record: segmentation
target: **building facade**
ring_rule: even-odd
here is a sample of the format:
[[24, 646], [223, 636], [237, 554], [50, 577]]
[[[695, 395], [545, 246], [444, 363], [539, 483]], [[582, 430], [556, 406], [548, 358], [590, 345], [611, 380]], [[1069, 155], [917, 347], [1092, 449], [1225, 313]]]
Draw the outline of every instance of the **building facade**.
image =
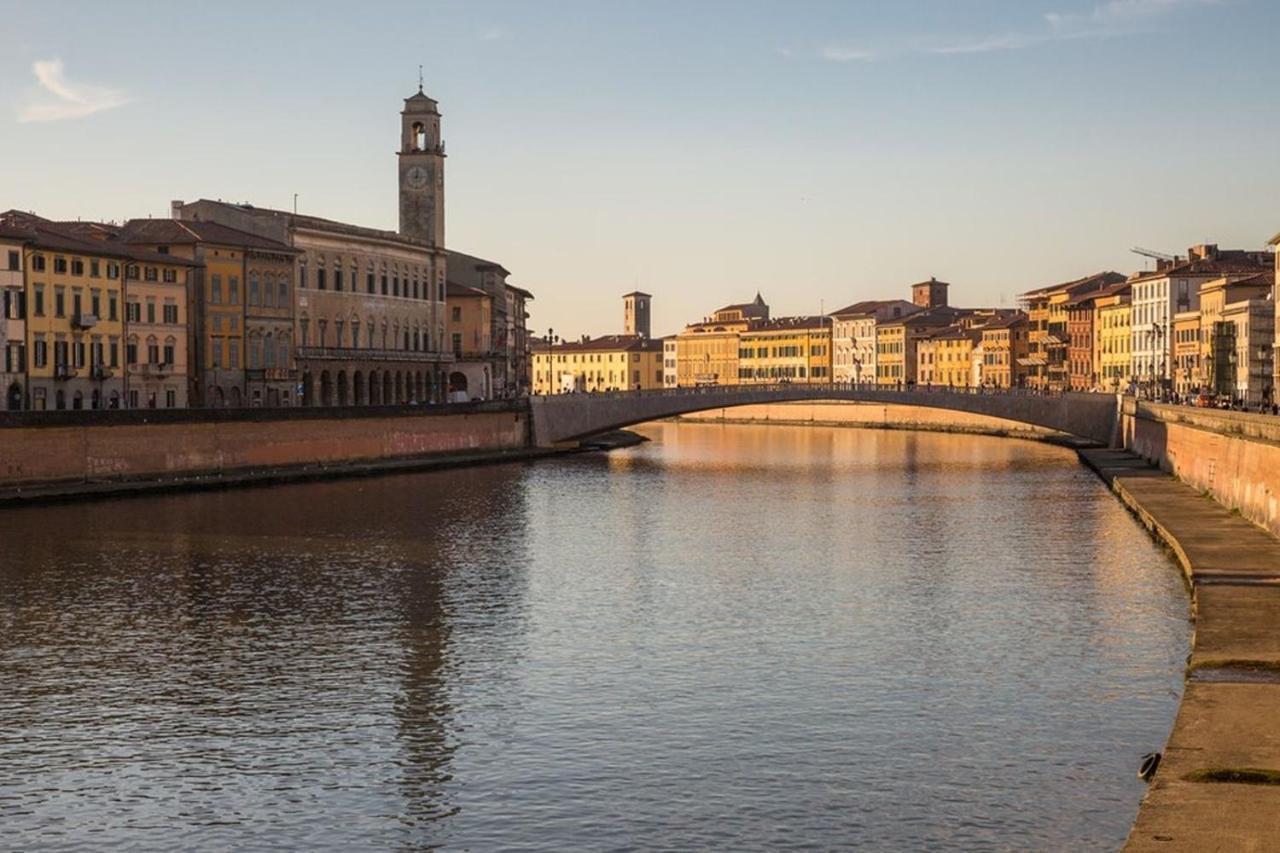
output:
[[1147, 396], [1159, 396], [1170, 390], [1173, 371], [1173, 348], [1172, 321], [1175, 314], [1200, 309], [1200, 289], [1202, 284], [1225, 276], [1247, 277], [1261, 272], [1273, 270], [1274, 260], [1269, 253], [1243, 250], [1220, 250], [1216, 245], [1204, 244], [1189, 248], [1187, 257], [1157, 262], [1157, 270], [1132, 277], [1131, 375], [1139, 392]]
[[534, 393], [541, 395], [551, 394], [649, 390], [663, 388], [663, 343], [633, 335], [608, 335], [599, 338], [553, 344], [545, 342], [534, 352], [533, 365]]
[[753, 302], [729, 305], [717, 310], [710, 318], [689, 325], [677, 335], [677, 382], [680, 388], [713, 385], [735, 385], [739, 383], [739, 337], [741, 333], [769, 320], [769, 307], [758, 292]]
[[448, 400], [464, 402], [473, 399], [490, 399], [493, 393], [492, 298], [482, 290], [463, 286], [449, 282], [446, 294], [449, 315], [446, 329], [450, 348], [454, 361], [448, 379]]
[[1096, 317], [1094, 323], [1096, 340], [1095, 355], [1100, 390], [1110, 393], [1128, 392], [1131, 382], [1131, 307], [1129, 290], [1121, 290], [1109, 296], [1099, 298], [1095, 304]]
[[527, 325], [527, 302], [533, 298], [531, 293], [508, 282], [509, 272], [499, 263], [450, 249], [447, 253], [451, 281], [461, 286], [473, 288], [487, 293], [492, 301], [491, 337], [493, 350], [491, 370], [494, 396], [511, 397], [529, 393], [530, 349]]
[[646, 338], [651, 337], [651, 309], [652, 295], [638, 291], [634, 291], [624, 295], [624, 322], [623, 333], [629, 335], [635, 335]]
[[1067, 282], [1047, 286], [1021, 294], [1019, 299], [1028, 317], [1028, 353], [1022, 365], [1027, 371], [1026, 384], [1030, 387], [1045, 390], [1067, 390], [1070, 386], [1070, 351], [1071, 337], [1069, 330], [1068, 305], [1081, 296], [1124, 283], [1125, 277], [1117, 272], [1105, 271]]
[[27, 238], [23, 231], [0, 225], [0, 410], [20, 410], [26, 407], [26, 296], [23, 258]]
[[876, 323], [896, 320], [920, 310], [920, 306], [905, 300], [869, 300], [850, 305], [830, 315], [832, 322], [833, 375], [837, 383], [876, 383]]
[[1273, 348], [1276, 328], [1274, 306], [1268, 292], [1266, 299], [1259, 297], [1231, 303], [1223, 310], [1221, 324], [1230, 326], [1234, 349], [1229, 377], [1234, 380], [1231, 395], [1235, 401], [1250, 408], [1268, 407], [1275, 401], [1273, 371]]
[[156, 254], [144, 261], [132, 261], [125, 265], [125, 333], [124, 383], [125, 405], [129, 408], [186, 408], [189, 404], [189, 340], [188, 279], [197, 265], [180, 258]]
[[920, 341], [959, 322], [965, 311], [943, 306], [923, 309], [901, 319], [877, 324], [876, 330], [877, 338], [876, 368], [878, 385], [888, 387], [915, 385], [918, 379], [917, 374], [919, 363], [917, 349]]
[[1028, 317], [1019, 311], [1008, 315], [996, 318], [981, 328], [982, 367], [980, 384], [987, 387], [1001, 389], [1020, 388], [1025, 384], [1026, 373], [1022, 363], [1028, 353]]
[[832, 381], [831, 364], [831, 320], [824, 315], [780, 318], [761, 322], [739, 333], [738, 384], [766, 384], [779, 383], [828, 384]]
[[678, 349], [677, 336], [671, 335], [662, 339], [663, 347], [663, 388], [678, 388]]

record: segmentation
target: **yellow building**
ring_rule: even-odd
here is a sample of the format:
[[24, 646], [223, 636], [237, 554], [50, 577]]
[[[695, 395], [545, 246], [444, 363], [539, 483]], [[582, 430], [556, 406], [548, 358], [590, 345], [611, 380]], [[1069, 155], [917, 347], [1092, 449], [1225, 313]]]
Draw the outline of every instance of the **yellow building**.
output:
[[919, 385], [961, 388], [974, 387], [980, 380], [980, 376], [974, 376], [974, 351], [982, 342], [981, 328], [967, 329], [960, 326], [952, 326], [922, 337], [917, 341], [917, 358], [916, 381]]
[[741, 333], [769, 320], [769, 308], [758, 292], [753, 302], [724, 306], [704, 321], [692, 324], [676, 335], [676, 382], [679, 387], [690, 387], [712, 385], [736, 385], [739, 381], [739, 354]]
[[1238, 364], [1238, 324], [1225, 316], [1231, 307], [1257, 299], [1265, 299], [1270, 295], [1275, 284], [1275, 273], [1269, 270], [1263, 273], [1253, 274], [1244, 273], [1225, 276], [1205, 282], [1199, 288], [1200, 351], [1199, 356], [1199, 367], [1202, 390], [1222, 396], [1235, 397], [1239, 394], [1238, 377], [1242, 369], [1247, 372], [1250, 366]]
[[71, 228], [32, 215], [10, 212], [0, 216], [0, 221], [26, 234], [21, 256], [26, 282], [27, 405], [35, 410], [58, 409], [121, 408], [123, 404], [124, 382], [121, 366], [124, 327], [122, 310], [125, 266], [133, 260], [124, 248], [77, 236]]
[[1131, 326], [1132, 308], [1129, 293], [1125, 292], [1099, 298], [1095, 303], [1094, 333], [1095, 337], [1094, 356], [1097, 361], [1093, 371], [1097, 374], [1100, 390], [1110, 393], [1128, 391], [1131, 379]]
[[1024, 293], [1019, 298], [1028, 316], [1029, 346], [1023, 365], [1027, 370], [1026, 384], [1030, 387], [1043, 389], [1066, 390], [1070, 387], [1068, 306], [1077, 296], [1124, 283], [1126, 279], [1119, 273], [1107, 271], [1072, 281], [1041, 288]]
[[884, 386], [916, 385], [919, 362], [917, 350], [920, 341], [943, 329], [959, 324], [966, 312], [945, 306], [940, 306], [926, 309], [897, 320], [878, 324], [876, 328], [876, 364], [877, 384]]
[[981, 328], [982, 339], [981, 343], [982, 355], [981, 384], [987, 387], [1005, 389], [1024, 386], [1027, 369], [1020, 363], [1026, 358], [1028, 351], [1028, 316], [1020, 311], [1009, 315], [996, 318]]
[[1173, 342], [1173, 387], [1176, 394], [1184, 398], [1198, 393], [1202, 390], [1203, 380], [1201, 368], [1201, 328], [1200, 311], [1179, 312], [1174, 315], [1172, 324]]
[[830, 383], [832, 376], [831, 320], [827, 317], [810, 316], [782, 318], [759, 323], [739, 334], [738, 371], [738, 384], [764, 384], [782, 382], [807, 383]]
[[663, 388], [663, 344], [661, 340], [653, 340], [634, 335], [610, 335], [573, 342], [551, 343], [544, 341], [536, 345], [533, 355], [533, 393], [540, 395], [580, 392], [626, 391], [658, 389]]

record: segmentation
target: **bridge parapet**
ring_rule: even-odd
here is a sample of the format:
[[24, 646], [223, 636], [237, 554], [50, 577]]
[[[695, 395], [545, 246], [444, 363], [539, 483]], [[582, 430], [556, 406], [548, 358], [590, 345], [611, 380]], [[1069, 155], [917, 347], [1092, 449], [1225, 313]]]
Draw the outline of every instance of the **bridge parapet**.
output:
[[533, 439], [538, 446], [548, 447], [615, 429], [697, 411], [754, 404], [822, 400], [909, 405], [952, 410], [1022, 422], [1059, 431], [1102, 444], [1110, 444], [1116, 439], [1119, 402], [1115, 395], [1079, 393], [1053, 393], [1030, 390], [950, 389], [918, 387], [900, 390], [864, 384], [773, 384], [765, 385], [714, 386], [643, 391], [563, 394], [530, 398]]

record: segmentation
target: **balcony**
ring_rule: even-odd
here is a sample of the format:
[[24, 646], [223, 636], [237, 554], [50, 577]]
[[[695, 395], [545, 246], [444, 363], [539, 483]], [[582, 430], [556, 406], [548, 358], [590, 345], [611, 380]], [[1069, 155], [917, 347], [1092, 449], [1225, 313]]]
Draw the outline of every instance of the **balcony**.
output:
[[72, 327], [77, 329], [84, 330], [90, 329], [97, 325], [99, 318], [95, 314], [79, 312], [72, 315], [71, 322]]
[[59, 381], [68, 380], [76, 376], [77, 369], [67, 364], [55, 364], [53, 373], [54, 379]]
[[152, 378], [160, 378], [170, 376], [173, 372], [173, 365], [170, 363], [161, 362], [159, 363], [144, 363], [139, 365], [140, 371], [142, 376]]
[[301, 346], [296, 348], [295, 354], [298, 359], [358, 361], [408, 361], [428, 363], [439, 362], [450, 362], [454, 360], [452, 353], [366, 348]]
[[114, 373], [111, 369], [104, 365], [94, 365], [90, 370], [90, 378], [96, 381], [103, 381], [112, 377]]
[[295, 381], [297, 378], [296, 371], [289, 368], [250, 368], [245, 370], [246, 379], [250, 381]]

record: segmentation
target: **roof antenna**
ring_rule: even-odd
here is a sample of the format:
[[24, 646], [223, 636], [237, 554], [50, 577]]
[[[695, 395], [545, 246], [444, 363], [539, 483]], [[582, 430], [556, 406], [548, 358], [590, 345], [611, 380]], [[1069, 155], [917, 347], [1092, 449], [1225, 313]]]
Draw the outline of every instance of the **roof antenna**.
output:
[[420, 94], [423, 92], [423, 66], [419, 63], [419, 79], [418, 90]]

